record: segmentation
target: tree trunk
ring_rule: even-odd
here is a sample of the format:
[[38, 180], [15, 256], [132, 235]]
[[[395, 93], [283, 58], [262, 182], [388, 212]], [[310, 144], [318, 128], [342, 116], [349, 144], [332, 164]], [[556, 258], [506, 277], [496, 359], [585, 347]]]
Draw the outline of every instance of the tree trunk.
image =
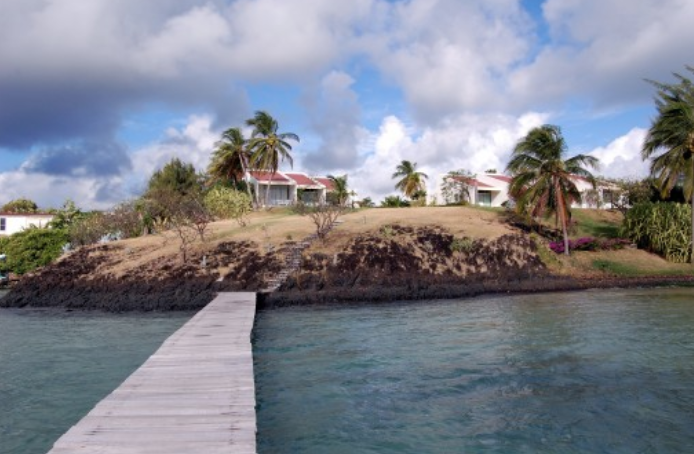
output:
[[565, 202], [563, 196], [559, 190], [558, 182], [555, 181], [555, 188], [557, 200], [556, 199], [557, 204], [558, 214], [561, 222], [563, 234], [564, 248], [564, 253], [567, 257], [570, 255], [567, 219], [565, 206]]

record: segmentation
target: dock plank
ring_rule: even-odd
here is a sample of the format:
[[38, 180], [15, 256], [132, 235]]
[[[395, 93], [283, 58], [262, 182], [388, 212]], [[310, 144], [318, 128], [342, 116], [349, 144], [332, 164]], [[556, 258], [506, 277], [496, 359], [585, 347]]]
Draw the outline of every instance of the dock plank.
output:
[[48, 454], [179, 454], [195, 452], [210, 454], [256, 454], [256, 434], [255, 391], [252, 350], [250, 338], [255, 316], [256, 298], [255, 293], [221, 293], [206, 307], [166, 340], [148, 360], [56, 442]]

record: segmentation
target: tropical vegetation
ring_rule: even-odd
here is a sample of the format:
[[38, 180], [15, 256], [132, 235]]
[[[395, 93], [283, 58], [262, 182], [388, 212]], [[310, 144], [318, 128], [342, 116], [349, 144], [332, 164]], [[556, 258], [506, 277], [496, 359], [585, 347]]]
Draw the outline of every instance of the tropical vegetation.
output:
[[584, 167], [589, 166], [595, 168], [599, 162], [596, 158], [588, 155], [579, 154], [567, 159], [567, 145], [559, 127], [555, 125], [543, 125], [532, 130], [516, 144], [506, 170], [513, 176], [509, 188], [509, 194], [515, 200], [517, 212], [534, 217], [547, 216], [553, 214], [562, 231], [564, 242], [564, 254], [569, 255], [570, 247], [568, 230], [571, 213], [570, 208], [572, 203], [579, 203], [582, 196], [574, 181], [576, 177], [584, 178], [595, 187], [595, 177]]
[[[657, 88], [655, 101], [657, 110], [657, 115], [652, 122], [643, 145], [642, 154], [643, 159], [651, 159], [651, 171], [663, 193], [669, 193], [675, 186], [681, 186], [685, 196], [691, 201], [691, 211], [688, 261], [694, 263], [694, 85], [690, 79], [680, 74], [674, 73], [677, 83], [662, 83], [655, 81], [648, 81]], [[689, 72], [694, 73], [694, 67], [686, 66]]]
[[407, 197], [411, 199], [415, 196], [426, 190], [426, 185], [425, 180], [429, 177], [424, 173], [417, 170], [417, 163], [406, 160], [402, 160], [400, 164], [397, 165], [396, 170], [392, 175], [392, 179], [398, 179], [395, 185], [395, 189], [399, 190]]
[[248, 195], [251, 197], [250, 188], [245, 182], [245, 175], [249, 169], [250, 157], [250, 153], [247, 147], [247, 141], [241, 129], [237, 127], [232, 127], [224, 131], [220, 140], [215, 143], [215, 147], [207, 171], [211, 182], [224, 185], [231, 181], [233, 186], [238, 188], [244, 185]]
[[644, 202], [636, 205], [626, 212], [621, 234], [630, 239], [640, 247], [663, 256], [669, 261], [677, 263], [687, 262], [690, 256], [691, 225], [691, 206], [670, 202]]
[[0, 212], [5, 213], [35, 213], [38, 211], [38, 207], [36, 203], [30, 199], [22, 198], [11, 200], [11, 201], [5, 204], [0, 208]]
[[348, 177], [346, 174], [341, 176], [329, 175], [326, 177], [331, 181], [332, 185], [332, 189], [328, 194], [328, 198], [333, 200], [328, 200], [329, 202], [333, 202], [340, 206], [345, 206], [347, 201], [350, 196], [350, 191], [348, 185]]
[[[279, 126], [277, 120], [265, 111], [256, 111], [254, 117], [246, 121], [246, 125], [253, 128], [251, 136], [248, 142], [248, 150], [250, 154], [250, 158], [251, 166], [258, 170], [266, 171], [274, 175], [277, 171], [281, 161], [287, 160], [292, 168], [293, 166], [293, 159], [290, 153], [292, 147], [288, 140], [299, 142], [299, 137], [295, 133], [287, 132], [278, 132]], [[265, 200], [267, 206], [270, 191], [268, 186], [266, 190]]]

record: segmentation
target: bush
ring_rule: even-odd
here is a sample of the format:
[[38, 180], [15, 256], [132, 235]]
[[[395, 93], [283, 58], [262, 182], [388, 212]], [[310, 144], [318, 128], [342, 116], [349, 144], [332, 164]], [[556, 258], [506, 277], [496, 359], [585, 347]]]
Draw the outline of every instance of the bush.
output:
[[204, 205], [214, 217], [224, 219], [230, 218], [235, 220], [242, 226], [246, 225], [246, 217], [252, 210], [252, 202], [249, 196], [245, 193], [232, 189], [224, 187], [216, 187], [207, 193], [204, 199]]
[[691, 206], [670, 202], [644, 202], [636, 205], [626, 213], [621, 234], [635, 242], [639, 247], [661, 255], [671, 262], [682, 263], [689, 261], [691, 250]]
[[61, 255], [63, 246], [70, 240], [66, 231], [61, 229], [45, 229], [31, 228], [15, 234], [0, 242], [0, 252], [7, 255], [7, 261], [0, 264], [0, 271], [9, 271], [20, 275], [49, 264]]
[[471, 252], [475, 244], [475, 240], [471, 238], [467, 237], [461, 238], [454, 238], [451, 243], [450, 248], [452, 252], [463, 252], [467, 253]]

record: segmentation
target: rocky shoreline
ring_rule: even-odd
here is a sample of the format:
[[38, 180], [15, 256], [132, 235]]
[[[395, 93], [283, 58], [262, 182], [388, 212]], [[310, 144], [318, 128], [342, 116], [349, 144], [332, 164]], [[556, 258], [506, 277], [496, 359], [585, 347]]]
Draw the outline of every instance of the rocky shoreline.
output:
[[302, 253], [299, 268], [288, 275], [276, 291], [262, 292], [283, 269], [286, 249], [263, 253], [260, 246], [251, 242], [226, 242], [190, 258], [185, 264], [175, 257], [164, 258], [116, 274], [116, 265], [133, 261], [132, 252], [117, 244], [101, 245], [83, 248], [47, 267], [22, 277], [10, 293], [0, 299], [0, 307], [58, 307], [77, 310], [130, 311], [160, 311], [197, 310], [205, 306], [221, 291], [259, 291], [259, 308], [271, 308], [296, 305], [326, 305], [415, 300], [462, 298], [488, 294], [504, 294], [570, 291], [599, 288], [694, 285], [694, 276], [621, 277], [579, 278], [552, 274], [539, 258], [536, 243], [525, 234], [510, 234], [487, 240], [456, 239], [444, 229], [436, 227], [417, 228], [392, 226], [385, 232], [374, 232], [355, 237], [336, 253], [326, 254], [324, 248]]

